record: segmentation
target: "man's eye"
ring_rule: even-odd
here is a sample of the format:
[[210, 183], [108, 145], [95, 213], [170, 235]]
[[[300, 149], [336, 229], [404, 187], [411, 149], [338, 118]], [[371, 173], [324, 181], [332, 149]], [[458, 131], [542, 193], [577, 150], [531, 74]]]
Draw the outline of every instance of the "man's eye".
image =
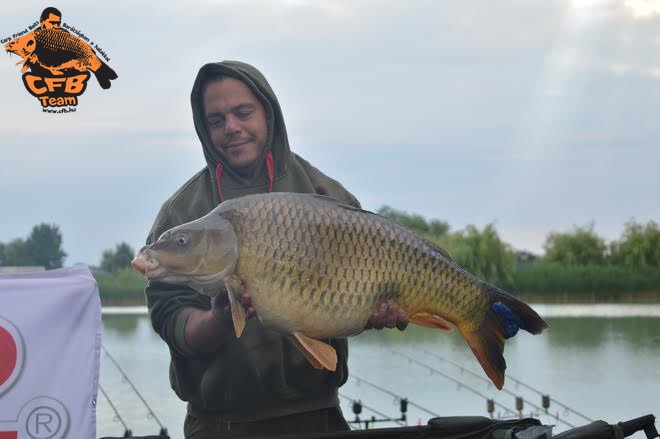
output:
[[207, 120], [210, 127], [215, 128], [219, 128], [224, 126], [224, 118], [212, 118]]
[[243, 120], [247, 119], [252, 113], [252, 111], [241, 111], [236, 113], [239, 118]]

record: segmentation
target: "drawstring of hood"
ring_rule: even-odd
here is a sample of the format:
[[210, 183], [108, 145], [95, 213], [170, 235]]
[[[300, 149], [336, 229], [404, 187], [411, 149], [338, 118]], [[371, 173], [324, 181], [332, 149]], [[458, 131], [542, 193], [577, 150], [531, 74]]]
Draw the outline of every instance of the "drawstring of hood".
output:
[[266, 151], [265, 159], [268, 178], [268, 193], [272, 192], [273, 187], [274, 175], [274, 161], [271, 149], [270, 150]]
[[223, 166], [221, 162], [218, 162], [215, 172], [216, 172], [216, 181], [218, 194], [220, 202], [224, 202], [224, 196], [222, 191], [221, 182], [222, 175], [223, 171]]
[[[273, 155], [271, 150], [267, 150], [265, 154], [265, 162], [268, 179], [268, 193], [272, 192], [275, 170]], [[224, 201], [224, 197], [222, 189], [221, 180], [223, 172], [223, 167], [222, 162], [218, 162], [215, 172], [216, 174], [216, 180], [218, 195], [221, 203]]]

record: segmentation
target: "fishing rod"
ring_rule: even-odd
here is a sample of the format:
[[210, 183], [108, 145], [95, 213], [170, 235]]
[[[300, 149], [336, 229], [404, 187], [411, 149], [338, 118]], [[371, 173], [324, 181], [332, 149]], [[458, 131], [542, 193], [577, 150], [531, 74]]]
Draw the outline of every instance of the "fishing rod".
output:
[[[495, 401], [487, 395], [473, 388], [445, 373], [436, 369], [433, 367], [414, 358], [400, 352], [392, 350], [392, 353], [396, 354], [408, 359], [409, 361], [427, 369], [432, 372], [442, 376], [458, 385], [460, 387], [464, 387], [469, 391], [483, 398], [487, 401], [488, 410], [491, 414], [494, 410], [494, 407], [497, 406], [518, 417], [520, 414]], [[574, 429], [575, 426], [564, 420], [556, 416], [557, 421], [561, 422]], [[520, 404], [518, 398], [516, 402], [519, 412], [522, 411], [522, 403], [523, 399], [521, 397]], [[541, 408], [527, 401], [529, 405], [538, 409], [542, 409]]]
[[[574, 409], [560, 402], [541, 391], [535, 388], [514, 377], [507, 375], [507, 380], [510, 380], [517, 384], [522, 386], [536, 393], [542, 397], [543, 407], [547, 414], [547, 408], [545, 402], [545, 398], [548, 398], [547, 405], [549, 408], [549, 402], [552, 401], [565, 410], [581, 417], [590, 423], [594, 420], [590, 418]], [[420, 349], [427, 354], [458, 368], [463, 372], [465, 372], [490, 384], [492, 384], [491, 382], [479, 375], [467, 369], [461, 365], [443, 357], [435, 353], [424, 348]]]
[[160, 427], [159, 435], [162, 436], [169, 437], [166, 429], [155, 414], [151, 408], [121, 367], [111, 354], [108, 351], [103, 344], [101, 346], [104, 352], [113, 363], [122, 376], [122, 379], [126, 381], [131, 387], [135, 393], [149, 412], [149, 416], [153, 418], [157, 423]]
[[[339, 391], [339, 396], [346, 399], [352, 403], [352, 409], [355, 416], [355, 421], [348, 421], [349, 423], [358, 423], [356, 424], [365, 423], [365, 429], [369, 429], [369, 424], [376, 422], [394, 422], [401, 426], [405, 426], [404, 419], [405, 415], [400, 418], [392, 418], [388, 417], [385, 413], [379, 411], [363, 403], [359, 400], [357, 400], [346, 395]], [[381, 417], [383, 419], [377, 419], [373, 416], [368, 420], [361, 420], [359, 417], [363, 407]]]
[[109, 404], [115, 415], [115, 419], [119, 420], [119, 422], [123, 425], [124, 429], [124, 437], [132, 437], [132, 432], [127, 426], [109, 397], [99, 382], [99, 389], [106, 400]]
[[399, 395], [398, 395], [391, 391], [371, 382], [370, 382], [363, 378], [359, 377], [354, 374], [350, 374], [349, 377], [355, 379], [359, 383], [363, 383], [368, 385], [374, 388], [390, 395], [398, 399], [398, 400], [402, 400], [406, 399], [408, 404], [421, 410], [431, 415], [436, 417], [440, 416], [440, 415]]

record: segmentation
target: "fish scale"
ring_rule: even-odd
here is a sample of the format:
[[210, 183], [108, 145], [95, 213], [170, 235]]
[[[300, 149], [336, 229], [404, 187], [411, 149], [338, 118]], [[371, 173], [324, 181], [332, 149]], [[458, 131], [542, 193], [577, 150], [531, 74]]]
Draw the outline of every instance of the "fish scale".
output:
[[[359, 331], [373, 312], [376, 303], [392, 298], [410, 313], [419, 311], [433, 301], [433, 311], [456, 321], [464, 315], [459, 308], [469, 308], [472, 301], [478, 300], [478, 290], [468, 291], [471, 297], [444, 294], [432, 284], [438, 283], [433, 273], [448, 273], [446, 287], [457, 289], [458, 271], [442, 266], [441, 255], [425, 242], [407, 230], [376, 215], [366, 215], [362, 212], [325, 202], [307, 203], [301, 208], [294, 196], [262, 199], [258, 197], [238, 200], [217, 211], [232, 223], [238, 240], [240, 256], [236, 271], [252, 295], [255, 306], [265, 309], [287, 308], [293, 314], [300, 314], [298, 297], [310, 298], [304, 307], [306, 312], [311, 312], [315, 328], [276, 328], [282, 330], [302, 330], [311, 337], [346, 336]], [[361, 300], [340, 305], [335, 294], [332, 303], [323, 303], [329, 297], [321, 294], [327, 291], [340, 289], [351, 297], [361, 297]], [[350, 316], [333, 334], [328, 329], [337, 317], [331, 310]], [[349, 270], [360, 275], [342, 279], [344, 284], [333, 283], [334, 276]], [[304, 231], [303, 247], [289, 245], [295, 240], [296, 231]], [[308, 263], [311, 258], [322, 261], [317, 268]], [[404, 267], [416, 267], [414, 277]], [[295, 284], [286, 281], [292, 277], [299, 279]], [[268, 319], [268, 312], [262, 314], [262, 318]], [[265, 245], [268, 250], [264, 252], [260, 244]], [[280, 291], [272, 291], [274, 284]]]
[[[236, 282], [242, 282], [251, 296], [252, 305], [265, 326], [292, 336], [296, 345], [314, 367], [333, 368], [334, 348], [317, 340], [349, 336], [360, 332], [380, 304], [392, 299], [406, 312], [411, 323], [443, 330], [451, 330], [450, 323], [458, 328], [487, 374], [498, 388], [502, 388], [506, 363], [503, 356], [504, 339], [513, 335], [520, 327], [536, 335], [548, 326], [529, 306], [503, 291], [480, 280], [457, 265], [446, 252], [408, 229], [376, 214], [342, 204], [327, 197], [305, 194], [271, 193], [243, 197], [225, 201], [204, 217], [165, 232], [158, 241], [140, 250], [133, 265], [148, 277], [190, 286], [205, 294], [217, 294], [223, 281], [229, 290], [233, 320], [238, 336], [244, 328], [244, 313], [235, 294]], [[167, 248], [177, 248], [176, 236], [183, 237], [190, 251], [170, 252]]]

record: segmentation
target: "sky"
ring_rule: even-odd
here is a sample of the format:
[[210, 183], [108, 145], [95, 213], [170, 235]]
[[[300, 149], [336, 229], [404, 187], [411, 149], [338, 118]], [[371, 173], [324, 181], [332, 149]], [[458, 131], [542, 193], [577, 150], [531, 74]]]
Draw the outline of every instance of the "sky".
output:
[[249, 62], [266, 75], [282, 106], [292, 149], [349, 189], [369, 211], [385, 205], [449, 223], [453, 231], [494, 223], [501, 238], [513, 248], [541, 254], [547, 234], [589, 225], [608, 242], [619, 238], [627, 221], [660, 221], [660, 0], [490, 0], [455, 2], [428, 0], [318, 0], [219, 0], [151, 2], [115, 1], [98, 7], [78, 0], [62, 0], [54, 4], [34, 1], [9, 2], [0, 17], [0, 39], [10, 38], [36, 21], [45, 7], [56, 6], [62, 13], [63, 22], [81, 31], [103, 50], [119, 77], [104, 91], [92, 76], [74, 114], [46, 114], [22, 84], [18, 55], [0, 55], [0, 243], [27, 237], [34, 225], [44, 222], [60, 226], [67, 265], [80, 262], [98, 266], [103, 251], [123, 242], [139, 249], [163, 201], [205, 164], [192, 121], [189, 96], [197, 71], [204, 63], [230, 59]]

